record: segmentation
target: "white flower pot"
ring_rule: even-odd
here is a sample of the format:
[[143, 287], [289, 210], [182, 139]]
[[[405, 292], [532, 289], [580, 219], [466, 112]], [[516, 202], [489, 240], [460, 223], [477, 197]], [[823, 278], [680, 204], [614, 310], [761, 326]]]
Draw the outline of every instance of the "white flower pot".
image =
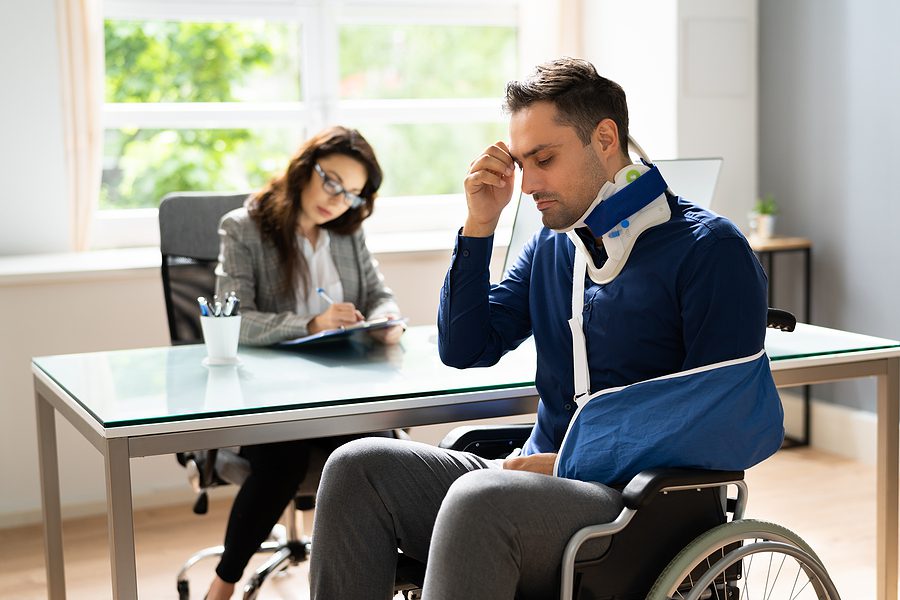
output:
[[750, 227], [751, 237], [762, 239], [767, 239], [774, 236], [775, 215], [766, 214], [764, 215], [755, 212], [749, 212], [748, 217]]
[[756, 234], [759, 238], [766, 239], [774, 237], [775, 215], [766, 215], [757, 215], [756, 220]]

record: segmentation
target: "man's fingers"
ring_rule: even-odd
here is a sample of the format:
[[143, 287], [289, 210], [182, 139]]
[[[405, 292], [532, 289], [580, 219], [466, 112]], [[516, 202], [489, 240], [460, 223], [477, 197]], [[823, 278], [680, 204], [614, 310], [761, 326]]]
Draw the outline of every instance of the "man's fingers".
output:
[[514, 169], [514, 162], [507, 146], [501, 140], [486, 148], [483, 153], [470, 162], [469, 167], [471, 171], [476, 171], [482, 169], [487, 169], [499, 172], [504, 172], [508, 169]]
[[506, 183], [505, 179], [495, 173], [488, 171], [478, 171], [471, 174], [466, 178], [467, 182], [478, 186], [483, 185], [488, 185], [494, 187], [504, 187]]
[[482, 171], [488, 171], [510, 176], [514, 170], [514, 166], [510, 158], [506, 155], [506, 160], [489, 154], [483, 154], [474, 161], [470, 168], [470, 173]]
[[499, 141], [486, 149], [485, 153], [498, 159], [507, 164], [511, 164], [514, 162], [508, 147], [504, 142]]

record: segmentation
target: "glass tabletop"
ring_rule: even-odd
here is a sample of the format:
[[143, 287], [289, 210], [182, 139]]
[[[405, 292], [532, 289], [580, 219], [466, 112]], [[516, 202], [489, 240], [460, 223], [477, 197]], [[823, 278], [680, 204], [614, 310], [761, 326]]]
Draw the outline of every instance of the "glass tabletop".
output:
[[[238, 366], [204, 366], [205, 348], [199, 345], [38, 357], [32, 362], [66, 391], [105, 428], [314, 407], [504, 389], [533, 388], [536, 354], [531, 338], [493, 367], [459, 370], [444, 366], [438, 357], [435, 326], [410, 327], [399, 346], [384, 346], [374, 343], [363, 333], [348, 340], [284, 349], [240, 347]], [[772, 361], [900, 347], [899, 341], [800, 324], [793, 333], [767, 329], [766, 350]]]
[[794, 332], [785, 332], [774, 329], [767, 329], [765, 347], [770, 360], [774, 362], [782, 360], [866, 351], [879, 349], [900, 348], [900, 341], [864, 335], [822, 327], [798, 323]]
[[60, 386], [104, 427], [113, 427], [335, 405], [534, 386], [535, 352], [530, 339], [491, 368], [460, 371], [442, 364], [438, 356], [435, 327], [411, 327], [397, 346], [380, 346], [362, 332], [349, 339], [287, 349], [240, 347], [238, 366], [203, 366], [204, 345], [193, 345], [39, 357], [32, 362]]

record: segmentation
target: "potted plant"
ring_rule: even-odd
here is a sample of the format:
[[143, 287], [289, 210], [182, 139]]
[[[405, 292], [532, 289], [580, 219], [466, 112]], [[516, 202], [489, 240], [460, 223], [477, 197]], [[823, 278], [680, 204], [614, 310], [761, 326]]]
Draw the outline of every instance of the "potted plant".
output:
[[763, 239], [767, 239], [773, 237], [774, 233], [775, 218], [778, 212], [778, 206], [772, 194], [767, 192], [763, 197], [758, 199], [751, 214], [751, 227], [752, 235]]

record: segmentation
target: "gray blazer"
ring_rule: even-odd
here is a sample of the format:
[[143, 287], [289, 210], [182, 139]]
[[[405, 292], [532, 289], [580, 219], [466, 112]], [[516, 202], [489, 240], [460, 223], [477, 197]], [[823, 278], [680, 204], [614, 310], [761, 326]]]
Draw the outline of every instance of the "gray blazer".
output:
[[[239, 298], [242, 318], [239, 342], [250, 345], [267, 345], [307, 335], [307, 325], [316, 315], [296, 315], [296, 301], [293, 295], [279, 290], [281, 279], [280, 263], [277, 251], [273, 244], [262, 239], [257, 225], [248, 214], [245, 207], [228, 212], [221, 220], [219, 229], [220, 243], [219, 263], [216, 269], [216, 292], [221, 299], [233, 290]], [[400, 313], [391, 291], [383, 284], [383, 278], [367, 248], [363, 231], [360, 229], [352, 235], [340, 235], [330, 232], [330, 251], [342, 283], [344, 301], [351, 302], [368, 318], [390, 313]]]

